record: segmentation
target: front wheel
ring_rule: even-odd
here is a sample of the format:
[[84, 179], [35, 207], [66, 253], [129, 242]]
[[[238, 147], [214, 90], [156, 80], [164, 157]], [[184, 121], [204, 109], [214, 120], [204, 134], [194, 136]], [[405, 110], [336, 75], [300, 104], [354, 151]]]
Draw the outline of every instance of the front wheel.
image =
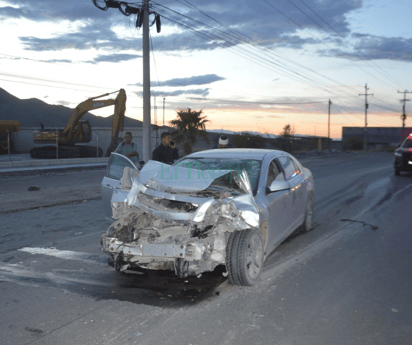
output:
[[228, 274], [229, 282], [234, 285], [253, 286], [258, 280], [263, 268], [263, 260], [264, 254], [262, 234], [258, 229], [249, 229], [245, 230], [232, 232], [227, 243], [226, 267]]

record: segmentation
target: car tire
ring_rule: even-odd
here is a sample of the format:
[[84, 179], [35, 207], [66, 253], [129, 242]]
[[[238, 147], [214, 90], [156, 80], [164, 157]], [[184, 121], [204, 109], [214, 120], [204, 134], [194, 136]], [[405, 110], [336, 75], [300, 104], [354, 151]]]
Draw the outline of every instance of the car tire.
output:
[[394, 172], [395, 175], [398, 176], [400, 175], [400, 170], [395, 169]]
[[228, 274], [229, 282], [234, 285], [251, 286], [257, 282], [263, 269], [263, 260], [264, 254], [262, 233], [257, 229], [249, 229], [241, 231], [236, 231], [231, 234], [228, 241], [227, 248], [226, 267]]
[[304, 221], [301, 228], [302, 230], [302, 232], [306, 232], [310, 231], [313, 227], [314, 211], [314, 200], [313, 196], [309, 196], [309, 197], [308, 201], [306, 205]]

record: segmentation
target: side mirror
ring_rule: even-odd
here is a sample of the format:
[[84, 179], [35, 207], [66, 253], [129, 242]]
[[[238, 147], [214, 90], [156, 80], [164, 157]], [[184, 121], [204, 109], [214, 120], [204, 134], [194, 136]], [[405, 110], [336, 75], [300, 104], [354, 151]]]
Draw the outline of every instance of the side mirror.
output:
[[288, 182], [284, 181], [278, 181], [274, 180], [268, 188], [269, 193], [274, 192], [285, 190], [289, 190], [290, 188], [290, 186]]

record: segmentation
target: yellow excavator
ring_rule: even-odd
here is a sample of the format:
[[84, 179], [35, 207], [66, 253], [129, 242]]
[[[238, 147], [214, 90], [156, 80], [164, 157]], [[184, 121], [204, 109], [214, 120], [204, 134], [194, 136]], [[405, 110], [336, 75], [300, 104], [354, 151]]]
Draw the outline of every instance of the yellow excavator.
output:
[[[126, 94], [124, 88], [115, 92], [104, 94], [96, 97], [90, 98], [81, 103], [73, 110], [70, 118], [64, 129], [60, 130], [41, 129], [33, 132], [33, 139], [35, 144], [51, 144], [51, 145], [32, 148], [30, 152], [32, 158], [58, 158], [101, 157], [103, 154], [103, 150], [94, 146], [80, 145], [75, 144], [80, 144], [89, 143], [92, 139], [92, 132], [90, 122], [81, 120], [85, 113], [92, 110], [114, 105], [115, 107], [112, 125], [112, 133], [111, 142], [106, 154], [110, 156], [110, 152], [114, 151], [120, 140], [118, 137], [119, 131], [123, 128], [126, 106]], [[116, 99], [107, 99], [97, 100], [100, 98], [105, 97], [114, 93], [118, 93]]]

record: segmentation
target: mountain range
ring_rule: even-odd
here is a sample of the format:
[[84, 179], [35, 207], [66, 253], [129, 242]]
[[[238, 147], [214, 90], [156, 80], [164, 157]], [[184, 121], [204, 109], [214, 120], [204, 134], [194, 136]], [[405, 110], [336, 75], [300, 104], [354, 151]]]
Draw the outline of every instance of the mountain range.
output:
[[[14, 120], [19, 121], [21, 127], [39, 127], [41, 122], [45, 128], [65, 127], [69, 119], [73, 109], [60, 105], [52, 105], [44, 102], [36, 98], [24, 99], [20, 99], [12, 95], [0, 87], [0, 120]], [[83, 116], [82, 120], [89, 120], [93, 128], [94, 127], [111, 127], [112, 125], [113, 115], [104, 118], [87, 113]], [[128, 117], [125, 117], [124, 127], [142, 127], [142, 122]]]

